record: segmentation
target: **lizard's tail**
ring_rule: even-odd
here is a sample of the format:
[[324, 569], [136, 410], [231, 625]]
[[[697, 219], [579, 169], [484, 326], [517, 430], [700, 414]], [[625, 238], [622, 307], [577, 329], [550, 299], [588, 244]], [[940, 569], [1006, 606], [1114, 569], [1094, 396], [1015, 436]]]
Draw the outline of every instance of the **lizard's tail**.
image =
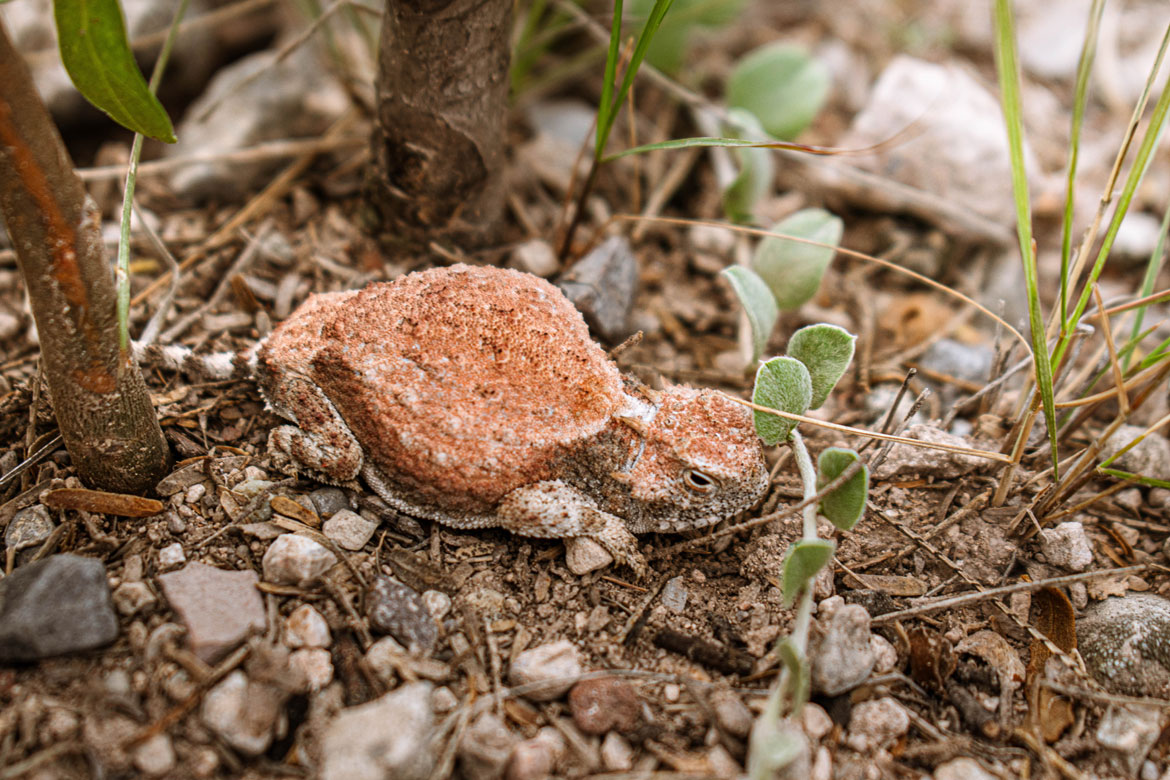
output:
[[256, 347], [236, 353], [230, 352], [220, 352], [197, 354], [189, 347], [174, 345], [142, 345], [136, 342], [133, 346], [136, 361], [141, 364], [181, 373], [189, 379], [196, 381], [220, 381], [251, 378], [256, 358]]

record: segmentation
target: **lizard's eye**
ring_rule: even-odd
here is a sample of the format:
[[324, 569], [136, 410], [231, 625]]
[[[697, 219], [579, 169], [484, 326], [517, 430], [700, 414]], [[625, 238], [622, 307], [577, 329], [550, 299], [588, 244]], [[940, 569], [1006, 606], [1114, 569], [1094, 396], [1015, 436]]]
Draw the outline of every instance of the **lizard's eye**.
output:
[[696, 493], [705, 494], [714, 491], [718, 486], [718, 481], [713, 477], [697, 469], [687, 469], [684, 474], [684, 483], [689, 490]]

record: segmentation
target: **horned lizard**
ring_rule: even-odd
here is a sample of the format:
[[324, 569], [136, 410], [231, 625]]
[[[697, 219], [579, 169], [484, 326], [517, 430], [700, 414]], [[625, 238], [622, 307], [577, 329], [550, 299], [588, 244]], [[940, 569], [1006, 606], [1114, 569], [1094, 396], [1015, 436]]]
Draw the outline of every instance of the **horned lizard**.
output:
[[557, 288], [540, 278], [516, 271], [460, 265], [410, 274], [356, 291], [313, 295], [259, 346], [253, 371], [270, 408], [293, 423], [272, 429], [268, 447], [278, 466], [331, 484], [354, 485], [360, 476], [380, 496], [399, 511], [457, 528], [501, 527], [520, 535], [551, 538], [592, 537], [640, 574], [646, 570], [633, 533], [703, 528], [750, 506], [764, 491], [768, 480], [760, 443], [747, 410], [713, 391], [674, 385], [657, 392], [624, 375], [589, 335], [582, 317]]

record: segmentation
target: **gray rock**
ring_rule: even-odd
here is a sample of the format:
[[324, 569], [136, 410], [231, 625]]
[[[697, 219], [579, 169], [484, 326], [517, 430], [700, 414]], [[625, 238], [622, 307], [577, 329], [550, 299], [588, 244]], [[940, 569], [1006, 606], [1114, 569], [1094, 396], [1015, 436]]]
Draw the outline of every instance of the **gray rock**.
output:
[[1121, 597], [1112, 597], [1089, 606], [1076, 624], [1078, 649], [1091, 673], [1107, 690], [1124, 695], [1170, 698], [1170, 601], [1160, 596], [1146, 593], [1131, 593]]
[[584, 316], [594, 334], [607, 343], [617, 343], [629, 335], [628, 320], [638, 285], [638, 272], [637, 261], [626, 239], [620, 235], [609, 238], [576, 263], [557, 281], [557, 285]]
[[426, 780], [430, 775], [437, 753], [431, 749], [434, 727], [434, 716], [430, 707], [431, 683], [418, 682], [405, 685], [366, 704], [342, 710], [327, 727], [321, 746], [321, 780]]
[[112, 642], [118, 636], [118, 621], [113, 609], [104, 566], [99, 560], [63, 553], [20, 567], [13, 574], [0, 580], [0, 662], [27, 661], [100, 647]]
[[812, 664], [811, 680], [813, 689], [826, 695], [835, 696], [848, 691], [865, 681], [871, 673], [876, 660], [870, 638], [870, 616], [864, 608], [858, 605], [843, 605], [836, 609], [829, 620], [826, 632], [809, 654]]
[[863, 702], [855, 706], [852, 711], [846, 744], [857, 752], [866, 753], [889, 744], [908, 732], [910, 724], [909, 716], [904, 706], [892, 697], [887, 696], [880, 699]]
[[611, 564], [614, 560], [612, 554], [596, 541], [587, 537], [572, 537], [565, 540], [566, 551], [565, 560], [566, 566], [574, 575], [583, 576], [595, 570], [599, 570]]
[[552, 276], [559, 270], [559, 263], [553, 248], [548, 242], [542, 239], [533, 239], [518, 245], [513, 251], [511, 261], [511, 266], [520, 270], [545, 278]]
[[167, 570], [181, 565], [186, 562], [186, 556], [181, 544], [182, 543], [176, 542], [161, 549], [158, 554], [158, 565], [160, 569]]
[[[872, 478], [878, 481], [907, 476], [932, 476], [942, 479], [951, 479], [973, 472], [991, 462], [979, 457], [954, 452], [899, 443], [891, 448], [887, 457], [873, 472]], [[903, 435], [921, 441], [970, 449], [972, 445], [966, 440], [931, 425], [920, 424], [910, 426]]]
[[933, 780], [997, 780], [997, 776], [987, 771], [973, 758], [961, 757], [949, 761], [938, 766], [933, 775]]
[[55, 526], [47, 508], [40, 504], [35, 504], [15, 513], [5, 532], [4, 539], [6, 546], [15, 550], [19, 550], [42, 544], [54, 530]]
[[1151, 748], [1157, 740], [1165, 721], [1159, 708], [1130, 705], [1111, 705], [1102, 718], [1096, 733], [1097, 742], [1110, 752], [1110, 762], [1118, 769], [1129, 776], [1136, 776]]
[[[1004, 121], [998, 100], [978, 81], [959, 67], [946, 67], [903, 55], [894, 58], [875, 83], [867, 105], [856, 117], [842, 145], [852, 149], [885, 142], [913, 125], [913, 136], [851, 163], [931, 194], [946, 202], [974, 212], [998, 224], [1012, 224], [1015, 218], [1012, 201], [1002, 182], [1010, 181], [1011, 171]], [[879, 211], [891, 207], [884, 193], [868, 188], [848, 193]], [[1038, 169], [1029, 149], [1024, 149], [1028, 170]], [[923, 209], [919, 216], [932, 220], [937, 214]]]
[[[270, 140], [319, 136], [350, 105], [347, 97], [327, 68], [321, 67], [311, 47], [301, 47], [283, 62], [274, 64], [276, 53], [269, 51], [252, 54], [218, 71], [204, 94], [191, 105], [175, 132], [180, 141], [164, 150], [167, 158], [200, 154], [219, 155]], [[258, 189], [261, 178], [285, 164], [281, 159], [253, 163], [218, 161], [192, 164], [176, 170], [170, 178], [172, 188], [181, 196], [195, 200], [239, 198]]]
[[257, 585], [258, 579], [254, 571], [227, 571], [193, 561], [181, 570], [160, 575], [158, 579], [164, 595], [187, 629], [187, 642], [193, 652], [208, 664], [215, 664], [248, 637], [250, 633], [263, 631], [266, 626], [264, 606]]
[[306, 586], [315, 582], [337, 562], [336, 555], [322, 545], [306, 536], [289, 533], [277, 537], [270, 545], [263, 556], [262, 565], [265, 580], [273, 583]]
[[661, 595], [661, 600], [664, 607], [673, 612], [678, 613], [684, 613], [688, 599], [688, 592], [684, 584], [684, 578], [681, 576], [676, 576], [668, 581], [663, 588]]
[[419, 594], [407, 586], [386, 576], [378, 576], [367, 594], [367, 612], [372, 628], [378, 632], [388, 634], [412, 652], [430, 654], [438, 638], [438, 626]]
[[270, 685], [250, 680], [244, 672], [237, 669], [229, 674], [206, 694], [202, 703], [201, 718], [204, 724], [232, 746], [244, 754], [254, 756], [263, 753], [271, 743], [275, 726], [281, 715], [286, 695]]
[[975, 345], [967, 344], [951, 339], [940, 339], [929, 347], [919, 360], [922, 366], [933, 371], [967, 381], [981, 384], [987, 382], [995, 352], [992, 347], [982, 344]]
[[549, 701], [557, 699], [569, 690], [575, 682], [574, 678], [583, 673], [579, 651], [569, 640], [559, 640], [554, 642], [523, 651], [514, 660], [509, 671], [509, 681], [511, 685], [516, 686], [538, 683], [547, 683], [535, 691], [525, 694], [527, 698], [536, 701]]
[[711, 695], [710, 702], [716, 721], [723, 730], [732, 735], [739, 738], [746, 738], [750, 731], [754, 718], [751, 711], [735, 693], [729, 689], [719, 688]]
[[335, 487], [326, 487], [312, 491], [309, 496], [319, 516], [327, 518], [341, 510], [351, 508], [348, 495], [343, 489]]
[[497, 780], [503, 776], [509, 759], [519, 738], [512, 733], [498, 716], [491, 712], [483, 712], [464, 733], [459, 742], [457, 753], [464, 776], [471, 778], [484, 778], [484, 780]]
[[1082, 523], [1074, 521], [1069, 521], [1052, 528], [1042, 529], [1040, 533], [1040, 545], [1049, 563], [1077, 572], [1086, 570], [1093, 562], [1092, 550]]
[[[1157, 431], [1148, 435], [1139, 443], [1111, 464], [1115, 468], [1137, 474], [1162, 480], [1170, 480], [1170, 442]], [[1111, 457], [1144, 432], [1145, 427], [1132, 425], [1122, 425], [1105, 445], [1102, 451], [1102, 459]]]
[[123, 582], [114, 591], [112, 595], [114, 606], [121, 615], [130, 616], [140, 612], [151, 612], [157, 604], [157, 597], [146, 582]]
[[322, 530], [325, 536], [332, 540], [343, 549], [351, 551], [361, 550], [373, 535], [378, 526], [378, 522], [368, 520], [349, 509], [341, 509], [336, 512], [323, 523]]

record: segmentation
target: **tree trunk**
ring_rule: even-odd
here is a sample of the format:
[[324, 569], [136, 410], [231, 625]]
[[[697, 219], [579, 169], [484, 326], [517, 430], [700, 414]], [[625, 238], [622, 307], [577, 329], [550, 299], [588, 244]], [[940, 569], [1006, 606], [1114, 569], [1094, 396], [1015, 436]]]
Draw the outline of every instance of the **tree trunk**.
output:
[[409, 248], [418, 248], [437, 238], [447, 238], [466, 246], [490, 242], [499, 225], [503, 203], [501, 175], [509, 82], [508, 77], [512, 0], [387, 0], [381, 35], [377, 81], [377, 127], [374, 140], [375, 169], [370, 177], [369, 198], [382, 217], [382, 231]]
[[171, 457], [137, 366], [118, 343], [114, 286], [100, 234], [100, 216], [77, 176], [56, 128], [33, 85], [31, 75], [0, 22], [0, 211], [17, 254], [39, 335], [45, 373], [59, 428], [79, 476], [91, 486], [121, 492], [141, 492], [153, 487], [168, 470]]

